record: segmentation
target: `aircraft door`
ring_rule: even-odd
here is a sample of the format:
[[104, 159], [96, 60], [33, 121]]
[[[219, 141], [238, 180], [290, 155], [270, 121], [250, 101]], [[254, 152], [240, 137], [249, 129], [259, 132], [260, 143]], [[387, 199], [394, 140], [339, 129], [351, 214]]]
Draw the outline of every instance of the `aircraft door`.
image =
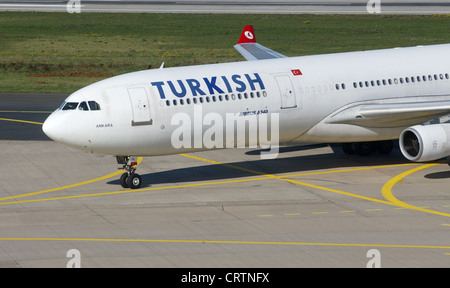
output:
[[291, 80], [289, 75], [276, 75], [275, 78], [277, 82], [279, 88], [281, 100], [281, 109], [292, 108], [296, 108], [297, 106], [296, 102], [295, 91]]
[[151, 112], [148, 98], [146, 90], [144, 87], [137, 87], [135, 88], [129, 88], [128, 91], [129, 97], [131, 102], [132, 110], [133, 115], [132, 126], [145, 125], [151, 125], [152, 123]]

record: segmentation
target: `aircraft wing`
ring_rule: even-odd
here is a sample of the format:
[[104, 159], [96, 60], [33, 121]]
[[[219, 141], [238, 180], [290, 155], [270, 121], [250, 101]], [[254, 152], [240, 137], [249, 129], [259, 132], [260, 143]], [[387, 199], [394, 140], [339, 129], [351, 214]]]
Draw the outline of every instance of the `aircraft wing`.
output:
[[378, 128], [391, 128], [409, 126], [420, 124], [425, 122], [445, 115], [450, 114], [450, 101], [437, 101], [435, 102], [407, 103], [395, 104], [364, 104], [352, 107], [339, 112], [331, 116], [326, 122], [330, 124], [350, 124], [367, 127]]
[[246, 25], [237, 44], [233, 46], [237, 51], [243, 55], [245, 59], [250, 60], [258, 60], [280, 58], [284, 58], [288, 57], [257, 43], [254, 32], [253, 26], [249, 25]]

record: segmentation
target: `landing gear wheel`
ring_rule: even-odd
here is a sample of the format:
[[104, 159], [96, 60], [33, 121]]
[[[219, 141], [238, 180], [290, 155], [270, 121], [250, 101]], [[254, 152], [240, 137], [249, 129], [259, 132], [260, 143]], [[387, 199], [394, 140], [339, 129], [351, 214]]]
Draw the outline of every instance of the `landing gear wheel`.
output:
[[123, 188], [129, 188], [128, 183], [127, 185], [128, 173], [123, 173], [120, 178], [120, 183]]
[[377, 150], [380, 154], [387, 155], [391, 153], [394, 145], [392, 140], [388, 140], [386, 141], [382, 141], [377, 143]]
[[356, 154], [356, 152], [354, 148], [354, 144], [352, 143], [343, 143], [342, 145], [343, 151], [345, 154], [350, 155]]
[[142, 184], [142, 180], [139, 174], [135, 173], [136, 169], [137, 164], [138, 166], [138, 157], [136, 156], [116, 156], [117, 162], [118, 164], [122, 164], [123, 165], [121, 169], [125, 170], [126, 172], [121, 175], [120, 179], [120, 183], [123, 188], [127, 188], [136, 189], [140, 188]]
[[363, 142], [361, 143], [357, 143], [356, 146], [356, 151], [359, 156], [366, 156], [370, 155], [373, 151], [373, 147], [371, 143], [369, 142]]
[[127, 177], [126, 184], [127, 184], [129, 188], [133, 189], [137, 189], [141, 187], [142, 181], [142, 180], [139, 174], [133, 173]]

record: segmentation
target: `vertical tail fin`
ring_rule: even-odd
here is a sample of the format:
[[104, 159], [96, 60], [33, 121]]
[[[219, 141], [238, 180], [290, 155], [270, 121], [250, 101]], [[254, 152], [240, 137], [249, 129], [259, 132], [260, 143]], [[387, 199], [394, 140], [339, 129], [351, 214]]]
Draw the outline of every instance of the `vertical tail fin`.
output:
[[253, 27], [252, 25], [246, 25], [244, 28], [244, 29], [237, 44], [248, 43], [256, 43], [256, 40]]
[[256, 38], [254, 32], [253, 26], [249, 25], [246, 25], [240, 37], [238, 43], [234, 47], [245, 59], [250, 60], [257, 60], [279, 58], [284, 58], [287, 57], [279, 53], [261, 45], [256, 42]]

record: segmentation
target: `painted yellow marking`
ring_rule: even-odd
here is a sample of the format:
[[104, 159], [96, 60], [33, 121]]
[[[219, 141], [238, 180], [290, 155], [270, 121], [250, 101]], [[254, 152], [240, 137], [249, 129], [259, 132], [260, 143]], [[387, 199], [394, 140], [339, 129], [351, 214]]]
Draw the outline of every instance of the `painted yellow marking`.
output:
[[374, 211], [381, 211], [384, 209], [366, 209], [365, 211], [371, 212]]
[[258, 175], [263, 175], [267, 177], [275, 178], [279, 178], [278, 176], [270, 174], [264, 173], [254, 170], [245, 168], [230, 164], [228, 164], [204, 158], [188, 154], [180, 154], [178, 155], [193, 159], [209, 163], [220, 165], [236, 169], [243, 171], [252, 173]]
[[347, 192], [329, 188], [310, 184], [290, 179], [282, 179], [285, 181], [297, 184], [304, 186], [313, 188], [321, 190], [327, 191], [357, 198], [374, 202], [376, 202], [389, 205], [396, 205], [390, 202], [381, 200], [374, 198], [364, 196]]
[[441, 224], [444, 226], [450, 226], [450, 224]]
[[[61, 187], [46, 190], [35, 192], [17, 195], [1, 198], [0, 197], [0, 201], [2, 201], [12, 199], [22, 198], [36, 195], [48, 193], [57, 191], [76, 187], [80, 186], [107, 179], [120, 174], [124, 172], [122, 171], [118, 171], [101, 177], [86, 181]], [[0, 205], [2, 205], [14, 203], [23, 203], [28, 201], [18, 201], [16, 202], [12, 202], [0, 203]], [[34, 200], [37, 201], [43, 201], [43, 199], [38, 199], [40, 200]]]
[[369, 244], [347, 243], [319, 243], [297, 242], [285, 242], [253, 241], [234, 241], [212, 240], [184, 240], [162, 239], [128, 239], [94, 238], [26, 238], [0, 238], [0, 241], [67, 241], [90, 242], [133, 242], [137, 243], [141, 242], [154, 243], [191, 243], [206, 244], [204, 243], [213, 244], [239, 244], [262, 245], [287, 245], [310, 246], [324, 246], [347, 247], [369, 247], [392, 248], [405, 248], [428, 249], [450, 249], [450, 246], [413, 245], [404, 244], [406, 245], [397, 244], [393, 245], [387, 244]]
[[287, 216], [293, 216], [300, 215], [300, 213], [287, 213], [283, 215]]
[[[221, 165], [249, 172], [260, 175], [264, 175], [270, 178], [273, 178], [296, 184], [303, 186], [331, 192], [379, 203], [395, 206], [405, 209], [411, 209], [434, 214], [450, 217], [450, 214], [444, 213], [410, 205], [400, 201], [392, 195], [392, 187], [397, 183], [403, 183], [403, 178], [417, 171], [431, 167], [439, 163], [435, 163], [421, 166], [412, 169], [400, 174], [393, 178], [384, 185], [382, 189], [382, 193], [386, 201], [338, 190], [316, 185], [309, 184], [291, 179], [285, 179], [289, 177], [335, 173], [367, 170], [379, 168], [399, 167], [406, 166], [417, 165], [419, 164], [413, 163], [394, 165], [389, 165], [373, 167], [356, 168], [333, 171], [326, 171], [279, 176], [268, 174], [253, 170], [229, 164], [225, 164], [220, 162], [186, 154], [181, 154], [179, 155], [210, 163]], [[379, 211], [377, 210], [368, 210], [371, 211]]]
[[344, 210], [339, 212], [343, 213], [352, 213], [357, 211], [355, 210]]
[[438, 163], [433, 163], [431, 164], [425, 164], [402, 173], [396, 176], [389, 181], [383, 186], [382, 191], [383, 196], [394, 205], [414, 210], [443, 216], [450, 217], [450, 214], [418, 207], [408, 204], [398, 200], [392, 193], [392, 189], [394, 185], [398, 183], [406, 177], [418, 171], [422, 170], [438, 165]]
[[[122, 171], [118, 171], [113, 173], [100, 177], [82, 182], [65, 186], [60, 187], [41, 191], [23, 194], [0, 198], [0, 202], [5, 200], [22, 198], [36, 195], [48, 193], [57, 191], [76, 187], [92, 183], [110, 178], [120, 174], [124, 172]], [[56, 198], [29, 200], [22, 201], [8, 202], [0, 203], [0, 205], [13, 204], [29, 202], [47, 201], [48, 200], [53, 199], [51, 200], [62, 199], [68, 199], [65, 197], [56, 197]], [[143, 158], [144, 157], [138, 157], [137, 165], [138, 165], [142, 162]], [[71, 198], [71, 196], [67, 196], [67, 197]]]
[[279, 176], [268, 174], [253, 170], [236, 166], [231, 164], [227, 164], [216, 161], [211, 160], [195, 156], [186, 154], [179, 154], [179, 155], [198, 160], [210, 163], [227, 166], [228, 167], [237, 169], [249, 172], [260, 175], [264, 175], [268, 177], [281, 180], [295, 184], [308, 187], [317, 189], [336, 193], [353, 197], [375, 202], [391, 205], [398, 206], [395, 204], [390, 202], [368, 197], [355, 194], [338, 190], [320, 186], [310, 184], [291, 179], [284, 179], [288, 176]]
[[311, 214], [328, 214], [328, 212], [314, 212]]
[[[0, 205], [18, 204], [23, 203], [37, 202], [57, 200], [66, 199], [71, 199], [89, 197], [111, 195], [115, 195], [129, 193], [134, 193], [146, 191], [154, 191], [161, 190], [182, 188], [189, 187], [194, 187], [212, 185], [224, 184], [244, 182], [253, 181], [264, 180], [268, 178], [263, 177], [262, 178], [242, 179], [237, 180], [223, 181], [203, 183], [198, 183], [182, 185], [169, 186], [138, 189], [131, 189], [119, 191], [109, 192], [105, 192], [89, 194], [77, 195], [57, 197], [43, 199], [23, 200], [19, 201], [7, 202], [0, 203]], [[41, 193], [54, 192], [53, 188], [52, 191], [47, 190], [45, 191], [41, 191]], [[16, 196], [6, 197], [9, 198], [19, 198]], [[30, 194], [35, 194], [40, 192], [36, 192], [34, 193], [27, 193]], [[60, 190], [63, 188], [54, 188]], [[29, 194], [25, 196], [30, 196]]]
[[42, 125], [44, 124], [40, 122], [28, 121], [24, 120], [12, 119], [4, 118], [0, 118], [1, 121], [5, 121], [18, 122], [30, 124]]
[[[225, 166], [259, 175], [265, 175], [263, 178], [213, 182], [153, 188], [110, 192], [58, 197], [44, 199], [26, 200], [0, 203], [0, 205], [24, 203], [29, 202], [47, 201], [51, 200], [75, 198], [98, 196], [118, 194], [145, 191], [166, 189], [210, 185], [214, 185], [228, 183], [236, 183], [240, 182], [262, 180], [274, 178], [299, 185], [327, 191], [349, 196], [375, 202], [401, 207], [396, 209], [412, 209], [446, 216], [450, 216], [450, 214], [443, 213], [409, 205], [398, 200], [392, 195], [391, 190], [394, 185], [402, 181], [402, 178], [419, 170], [427, 168], [438, 164], [432, 164], [415, 168], [399, 175], [390, 180], [383, 188], [383, 196], [390, 202], [346, 192], [306, 183], [290, 179], [284, 178], [299, 176], [324, 174], [357, 171], [383, 168], [416, 165], [412, 163], [408, 164], [392, 165], [348, 169], [333, 171], [327, 171], [304, 173], [280, 176], [264, 173], [258, 171], [220, 162], [186, 154], [179, 154], [179, 155], [206, 162]], [[123, 172], [118, 171], [113, 173], [94, 179], [74, 184], [52, 189], [2, 198], [0, 198], [0, 201], [25, 197], [42, 194], [75, 187], [91, 183], [113, 177]], [[0, 120], [41, 125], [44, 123], [16, 119], [0, 118]], [[52, 113], [47, 111], [0, 111], [1, 112], [45, 113]]]
[[416, 163], [409, 163], [405, 164], [401, 164], [389, 165], [379, 166], [367, 167], [355, 168], [339, 170], [327, 171], [313, 172], [294, 174], [278, 176], [281, 178], [288, 178], [302, 176], [318, 175], [325, 174], [329, 174], [342, 173], [359, 171], [370, 170], [387, 168], [391, 168], [402, 167], [406, 166], [419, 165]]

